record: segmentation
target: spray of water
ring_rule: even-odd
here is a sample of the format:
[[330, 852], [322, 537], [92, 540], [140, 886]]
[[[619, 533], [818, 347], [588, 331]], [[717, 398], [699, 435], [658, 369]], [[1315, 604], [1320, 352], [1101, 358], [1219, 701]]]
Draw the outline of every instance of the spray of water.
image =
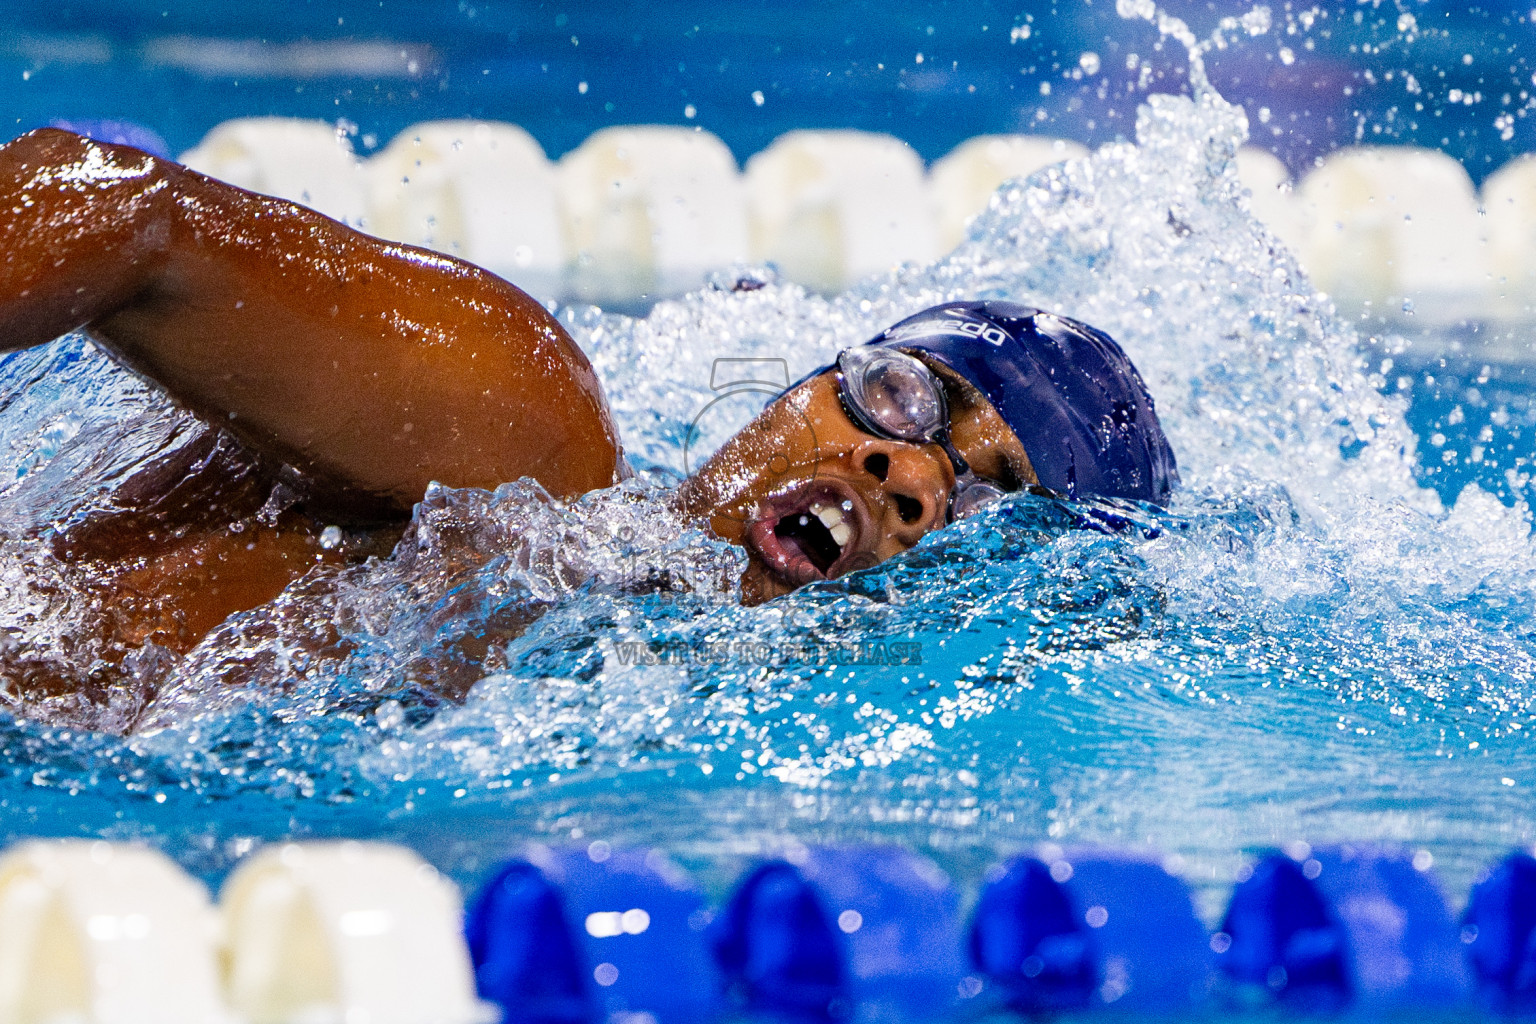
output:
[[[1122, 16], [1147, 21], [1189, 51], [1191, 94], [1150, 96], [1128, 141], [1002, 187], [954, 253], [929, 266], [901, 268], [830, 299], [775, 281], [769, 268], [742, 269], [639, 320], [578, 308], [560, 314], [600, 373], [640, 480], [564, 505], [521, 483], [491, 492], [432, 490], [393, 556], [303, 581], [270, 605], [234, 618], [185, 658], [154, 661], [163, 692], [128, 739], [56, 732], [22, 715], [8, 725], [4, 787], [40, 815], [79, 813], [60, 793], [97, 792], [114, 808], [159, 797], [247, 810], [155, 826], [160, 835], [321, 828], [344, 806], [412, 835], [454, 833], [457, 821], [492, 815], [526, 833], [611, 835], [675, 845], [728, 846], [791, 827], [826, 835], [893, 831], [906, 841], [986, 849], [1043, 836], [1158, 843], [1214, 877], [1241, 846], [1304, 835], [1397, 837], [1475, 852], [1533, 828], [1514, 783], [1532, 721], [1534, 555], [1529, 510], [1470, 487], [1448, 508], [1418, 481], [1402, 399], [1384, 395], [1355, 335], [1251, 211], [1233, 164], [1247, 118], [1208, 85], [1200, 56], [1225, 33], [1267, 31], [1264, 9], [1226, 20], [1204, 42], [1148, 0], [1118, 0]], [[783, 362], [790, 380], [899, 318], [943, 300], [996, 297], [1058, 310], [1108, 329], [1141, 367], [1178, 454], [1184, 485], [1168, 512], [1138, 514], [1123, 532], [1094, 531], [1067, 504], [1025, 495], [929, 538], [903, 559], [748, 610], [733, 600], [740, 554], [676, 520], [664, 499], [687, 461], [729, 428], [700, 439], [700, 414], [721, 396], [711, 371], [717, 357]], [[75, 338], [6, 362], [10, 457], [0, 587], [12, 638], [70, 658], [68, 589], [28, 529], [198, 429]], [[443, 706], [431, 693], [442, 672], [483, 674], [462, 705]]]

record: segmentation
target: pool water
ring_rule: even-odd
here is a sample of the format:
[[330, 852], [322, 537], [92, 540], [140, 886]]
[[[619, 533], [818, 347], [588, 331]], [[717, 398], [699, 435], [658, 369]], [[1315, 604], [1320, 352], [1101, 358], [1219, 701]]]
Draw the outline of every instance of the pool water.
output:
[[[466, 884], [531, 838], [663, 846], [721, 888], [750, 855], [784, 840], [891, 840], [924, 850], [968, 879], [999, 855], [1043, 840], [1161, 850], [1214, 911], [1249, 850], [1295, 840], [1385, 839], [1429, 850], [1450, 893], [1536, 827], [1531, 791], [1536, 563], [1529, 508], [1536, 385], [1527, 366], [1486, 356], [1475, 334], [1423, 342], [1359, 333], [1310, 287], [1293, 259], [1251, 215], [1231, 162], [1247, 119], [1195, 76], [1193, 96], [1155, 96], [1140, 111], [1135, 139], [1002, 188], [957, 251], [928, 267], [906, 267], [829, 299], [774, 280], [770, 268], [739, 268], [639, 319], [571, 307], [560, 313], [601, 374], [639, 480], [564, 507], [515, 482], [492, 492], [433, 489], [392, 557], [302, 582], [271, 605], [234, 618], [185, 658], [143, 652], [161, 696], [104, 709], [22, 706], [0, 719], [0, 800], [5, 838], [49, 834], [146, 839], [212, 881], [263, 840], [289, 836], [379, 837], [406, 842]], [[763, 396], [720, 389], [719, 357], [780, 365], [791, 380], [912, 311], [957, 297], [1005, 297], [1078, 316], [1114, 334], [1142, 369], [1179, 458], [1183, 484], [1171, 509], [1085, 509], [1020, 495], [880, 566], [749, 610], [734, 601], [741, 554], [675, 519], [668, 489]], [[202, 428], [75, 336], [1, 361], [0, 598], [11, 646], [88, 660], [68, 582], [45, 550], [48, 527], [136, 466], [190, 440]], [[464, 704], [442, 705], [418, 681], [466, 638], [486, 638], [493, 654]], [[341, 637], [341, 657], [316, 657], [303, 642], [324, 629]], [[60, 724], [87, 713], [99, 730]]]
[[1472, 483], [1508, 504], [1517, 499], [1530, 503], [1533, 465], [1536, 460], [1536, 406], [1532, 406], [1536, 383], [1536, 368], [1529, 363], [1499, 363], [1475, 355], [1457, 354], [1396, 361], [1388, 372], [1393, 378], [1389, 386], [1409, 396], [1408, 421], [1418, 440], [1419, 477], [1448, 503], [1454, 502], [1464, 487]]

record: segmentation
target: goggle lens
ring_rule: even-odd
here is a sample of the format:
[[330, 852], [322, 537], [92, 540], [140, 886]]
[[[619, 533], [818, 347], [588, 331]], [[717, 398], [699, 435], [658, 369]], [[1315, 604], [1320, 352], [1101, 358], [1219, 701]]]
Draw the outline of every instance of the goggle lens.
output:
[[893, 439], [918, 443], [930, 443], [942, 434], [947, 424], [947, 405], [940, 384], [931, 372], [913, 357], [893, 350], [867, 349], [850, 349], [839, 355], [838, 366], [845, 379], [847, 399], [868, 426]]
[[956, 520], [966, 517], [1003, 498], [1006, 493], [999, 487], [987, 482], [978, 480], [960, 489], [954, 496], [951, 504], [950, 515], [952, 519]]
[[957, 480], [949, 502], [948, 517], [950, 521], [965, 517], [1004, 497], [1006, 492], [995, 484], [975, 477], [948, 438], [949, 413], [942, 383], [923, 362], [897, 350], [866, 347], [845, 350], [838, 356], [839, 385], [846, 409], [858, 424], [875, 435], [908, 443], [941, 445], [954, 466]]

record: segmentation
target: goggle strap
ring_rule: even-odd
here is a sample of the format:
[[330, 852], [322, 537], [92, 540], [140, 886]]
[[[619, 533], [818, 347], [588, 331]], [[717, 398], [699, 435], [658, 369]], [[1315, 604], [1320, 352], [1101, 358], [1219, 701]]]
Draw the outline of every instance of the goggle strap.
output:
[[947, 430], [941, 430], [932, 441], [940, 446], [952, 463], [955, 473], [957, 487], [961, 484], [963, 478], [970, 476], [971, 472], [968, 462], [954, 446]]

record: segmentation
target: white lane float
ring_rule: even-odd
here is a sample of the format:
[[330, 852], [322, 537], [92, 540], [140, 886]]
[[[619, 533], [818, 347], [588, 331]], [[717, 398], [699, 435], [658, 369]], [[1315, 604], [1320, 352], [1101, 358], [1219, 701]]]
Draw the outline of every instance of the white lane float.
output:
[[408, 849], [374, 843], [289, 843], [258, 852], [233, 873], [220, 893], [226, 932], [227, 989], [230, 1006], [250, 1024], [284, 1024], [295, 1021], [334, 1021], [349, 1024], [469, 1024], [496, 1019], [493, 1011], [476, 999], [472, 968], [461, 932], [461, 907], [457, 889]]
[[791, 280], [823, 292], [836, 292], [856, 280], [908, 261], [928, 261], [939, 255], [939, 242], [929, 204], [922, 161], [907, 143], [888, 135], [855, 131], [793, 131], [782, 136], [747, 162], [745, 171], [754, 260], [771, 261]]
[[1485, 316], [1488, 310], [1489, 280], [1479, 205], [1471, 180], [1459, 162], [1440, 152], [1403, 146], [1354, 148], [1334, 152], [1303, 179], [1300, 188], [1301, 213], [1307, 227], [1301, 260], [1317, 285], [1346, 307], [1366, 309], [1396, 317], [1407, 313], [1432, 322], [1453, 322], [1462, 318]]
[[1487, 237], [1492, 309], [1496, 315], [1509, 319], [1529, 321], [1536, 320], [1536, 156], [1526, 154], [1507, 163], [1484, 181], [1482, 192]]
[[707, 273], [745, 260], [748, 254], [746, 210], [741, 180], [734, 157], [718, 137], [698, 130], [665, 126], [635, 126], [599, 130], [557, 163], [560, 207], [569, 243], [568, 292], [573, 297], [594, 301], [674, 294], [699, 286]]
[[559, 297], [566, 251], [558, 210], [555, 171], [534, 137], [515, 125], [476, 121], [436, 121], [411, 126], [365, 164], [370, 187], [366, 231], [384, 238], [430, 248], [468, 260], [508, 279], [544, 301]]
[[1291, 252], [1299, 258], [1307, 236], [1301, 209], [1289, 171], [1277, 157], [1265, 150], [1250, 146], [1239, 149], [1236, 158], [1236, 168], [1240, 181], [1250, 192], [1251, 211], [1256, 218], [1266, 225]]
[[161, 853], [137, 846], [84, 841], [30, 841], [10, 848], [0, 859], [0, 1020], [25, 1024], [64, 1021], [98, 1024], [210, 1024], [230, 1020], [221, 996], [217, 958], [219, 922], [205, 889]]
[[[1023, 135], [981, 136], [962, 143], [925, 173], [916, 152], [894, 136], [854, 131], [791, 131], [749, 160], [743, 176], [721, 140], [694, 128], [647, 126], [604, 128], [553, 166], [530, 135], [514, 125], [473, 121], [426, 122], [406, 130], [373, 159], [359, 163], [344, 135], [325, 122], [251, 117], [223, 123], [182, 159], [197, 169], [249, 189], [293, 199], [386, 238], [437, 248], [486, 267], [546, 300], [622, 302], [686, 292], [711, 272], [748, 259], [775, 262], [786, 279], [829, 293], [902, 262], [931, 260], [956, 244], [1000, 183], [1088, 152], [1074, 142]], [[1294, 183], [1281, 162], [1260, 148], [1239, 150], [1237, 173], [1252, 195], [1251, 208], [1347, 315], [1362, 312], [1429, 326], [1469, 319], [1536, 321], [1536, 157], [1517, 158], [1487, 180], [1480, 201], [1461, 165], [1440, 152], [1409, 147], [1361, 147], [1340, 149]]]
[[986, 135], [966, 140], [932, 165], [929, 174], [929, 185], [936, 222], [939, 248], [943, 251], [951, 250], [964, 239], [969, 223], [986, 208], [991, 196], [1004, 181], [1028, 176], [1047, 166], [1087, 155], [1088, 150], [1077, 143], [1045, 137], [1022, 135]]
[[180, 162], [202, 173], [249, 190], [296, 202], [354, 226], [359, 226], [367, 214], [367, 193], [363, 172], [346, 136], [327, 122], [277, 117], [240, 118], [221, 123], [206, 135], [197, 146], [181, 155]]

